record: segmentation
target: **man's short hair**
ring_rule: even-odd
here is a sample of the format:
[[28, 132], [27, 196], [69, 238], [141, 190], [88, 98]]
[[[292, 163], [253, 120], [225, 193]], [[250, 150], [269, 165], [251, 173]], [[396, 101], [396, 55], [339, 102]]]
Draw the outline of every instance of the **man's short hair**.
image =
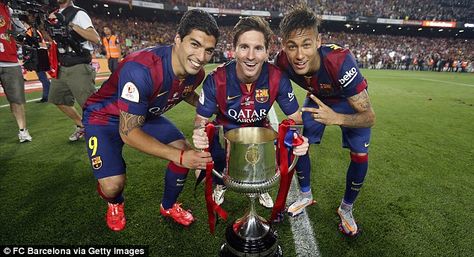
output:
[[212, 15], [202, 10], [197, 9], [193, 9], [186, 12], [181, 19], [178, 27], [177, 32], [181, 39], [183, 39], [187, 35], [191, 33], [195, 29], [201, 31], [207, 34], [207, 35], [214, 36], [217, 43], [219, 36], [219, 31], [217, 23]]
[[271, 41], [274, 34], [271, 29], [268, 22], [264, 19], [260, 17], [254, 16], [250, 16], [252, 17], [247, 17], [240, 19], [238, 23], [234, 27], [232, 32], [233, 36], [233, 43], [235, 48], [239, 38], [243, 33], [250, 31], [256, 31], [260, 32], [264, 35], [265, 43], [265, 47], [268, 51], [269, 45]]
[[291, 8], [290, 10], [284, 17], [280, 23], [280, 32], [283, 40], [287, 40], [292, 32], [296, 30], [313, 29], [318, 34], [318, 28], [320, 21], [315, 12], [310, 9], [307, 5], [303, 4], [299, 4]]

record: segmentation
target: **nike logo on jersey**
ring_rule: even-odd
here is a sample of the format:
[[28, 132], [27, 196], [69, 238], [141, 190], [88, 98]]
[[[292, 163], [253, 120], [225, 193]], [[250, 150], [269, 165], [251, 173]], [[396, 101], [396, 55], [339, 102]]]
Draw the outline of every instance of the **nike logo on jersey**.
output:
[[240, 97], [240, 95], [235, 95], [237, 96], [227, 96], [227, 100], [232, 100], [238, 97]]
[[169, 92], [168, 91], [164, 91], [166, 92], [163, 92], [157, 95], [157, 98], [160, 97], [165, 94]]
[[205, 95], [204, 94], [204, 90], [202, 90], [199, 96], [199, 103], [202, 105], [204, 105]]
[[367, 148], [368, 147], [370, 143], [364, 143], [364, 146]]

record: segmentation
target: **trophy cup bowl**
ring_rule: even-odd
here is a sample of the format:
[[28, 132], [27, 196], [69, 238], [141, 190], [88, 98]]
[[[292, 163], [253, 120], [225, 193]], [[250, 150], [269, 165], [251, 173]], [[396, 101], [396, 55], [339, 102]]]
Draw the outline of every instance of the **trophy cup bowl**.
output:
[[[250, 201], [250, 207], [243, 217], [237, 219], [226, 228], [226, 241], [222, 246], [220, 250], [220, 256], [282, 256], [281, 248], [277, 242], [277, 237], [269, 222], [264, 218], [258, 215], [255, 210], [255, 200], [261, 194], [269, 191], [275, 185], [279, 182], [280, 174], [276, 160], [275, 139], [277, 139], [277, 133], [271, 129], [260, 127], [244, 127], [227, 131], [224, 136], [226, 140], [226, 168], [222, 175], [214, 170], [213, 173], [223, 180], [228, 189], [240, 193], [247, 195]], [[296, 157], [290, 167], [291, 170], [296, 163], [297, 159]]]

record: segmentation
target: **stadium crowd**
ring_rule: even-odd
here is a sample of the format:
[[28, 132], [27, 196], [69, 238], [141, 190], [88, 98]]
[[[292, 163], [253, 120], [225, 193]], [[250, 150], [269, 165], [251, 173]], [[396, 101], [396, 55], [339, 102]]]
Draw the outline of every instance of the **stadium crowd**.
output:
[[[465, 71], [473, 72], [472, 62], [474, 58], [474, 42], [462, 39], [444, 38], [432, 38], [382, 35], [355, 34], [327, 32], [329, 33], [322, 33], [323, 43], [335, 43], [351, 49], [359, 62], [360, 66], [365, 68], [388, 69], [401, 69]], [[140, 49], [158, 44], [171, 44], [174, 38], [173, 29], [174, 23], [169, 23], [145, 21], [138, 18], [118, 19], [106, 19], [97, 16], [92, 18], [94, 25], [100, 30], [107, 25], [119, 36], [122, 45], [123, 55]], [[232, 41], [231, 34], [232, 27], [220, 26], [221, 35], [213, 62], [222, 62], [228, 59]], [[270, 53], [271, 58], [280, 48], [280, 39], [275, 37]], [[96, 55], [100, 55], [98, 50]]]
[[[445, 0], [420, 0], [416, 1], [408, 0], [347, 0], [339, 1], [322, 0], [318, 1], [307, 1], [308, 4], [312, 6], [317, 13], [321, 14], [351, 16], [369, 16], [399, 19], [424, 20], [443, 20], [472, 21], [474, 16], [474, 5], [472, 1], [468, 0], [459, 0], [455, 1]], [[283, 1], [281, 0], [274, 1], [268, 0], [230, 0], [222, 1], [200, 0], [185, 1], [183, 0], [174, 0], [162, 1], [158, 0], [157, 2], [162, 2], [174, 5], [195, 6], [216, 8], [239, 9], [258, 10], [284, 12], [289, 8], [287, 7], [302, 1], [294, 0]]]
[[270, 0], [238, 0], [222, 1], [200, 0], [185, 1], [183, 0], [172, 0], [168, 1], [161, 1], [167, 3], [174, 5], [193, 6], [215, 8], [238, 9], [253, 10], [274, 11], [279, 12], [283, 12], [287, 10], [288, 6], [296, 4], [302, 1], [294, 0], [286, 0], [288, 1], [278, 0], [274, 1]]
[[423, 20], [447, 20], [468, 21], [473, 19], [474, 9], [474, 4], [469, 0], [447, 1], [449, 0], [421, 0], [417, 1], [405, 0], [352, 0], [336, 1], [322, 0], [322, 14], [340, 15], [349, 16], [367, 16], [382, 17], [398, 19]]

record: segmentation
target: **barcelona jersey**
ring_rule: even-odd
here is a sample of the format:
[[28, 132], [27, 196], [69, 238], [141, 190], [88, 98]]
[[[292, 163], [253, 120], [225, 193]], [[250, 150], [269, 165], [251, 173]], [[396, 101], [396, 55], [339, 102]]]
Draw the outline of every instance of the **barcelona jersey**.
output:
[[285, 52], [281, 50], [276, 59], [276, 65], [286, 72], [290, 79], [309, 92], [317, 97], [325, 103], [329, 105], [340, 102], [347, 101], [346, 99], [361, 92], [367, 88], [367, 82], [360, 72], [354, 57], [348, 49], [344, 49], [337, 45], [334, 44], [330, 45], [323, 45], [317, 50], [321, 59], [320, 64], [320, 69], [314, 73], [304, 76], [296, 74], [288, 60]]
[[223, 125], [225, 130], [241, 127], [253, 126], [260, 127], [265, 127], [269, 125], [267, 115], [275, 100], [286, 115], [295, 114], [299, 107], [290, 82], [286, 75], [274, 65], [268, 63], [264, 63], [260, 74], [257, 80], [250, 84], [241, 83], [238, 78], [236, 72], [236, 61], [232, 61], [210, 73], [204, 82], [197, 109], [197, 114], [209, 118], [216, 113], [216, 123]]
[[204, 71], [200, 70], [198, 74], [188, 76], [184, 79], [179, 79], [173, 72], [171, 60], [172, 50], [172, 46], [164, 46], [145, 49], [131, 54], [122, 61], [117, 69], [98, 91], [89, 97], [84, 107], [84, 114], [83, 121], [84, 125], [118, 125], [120, 110], [135, 115], [145, 116], [145, 120], [149, 120], [159, 116], [167, 111], [194, 92], [195, 88], [200, 85], [204, 78]]

